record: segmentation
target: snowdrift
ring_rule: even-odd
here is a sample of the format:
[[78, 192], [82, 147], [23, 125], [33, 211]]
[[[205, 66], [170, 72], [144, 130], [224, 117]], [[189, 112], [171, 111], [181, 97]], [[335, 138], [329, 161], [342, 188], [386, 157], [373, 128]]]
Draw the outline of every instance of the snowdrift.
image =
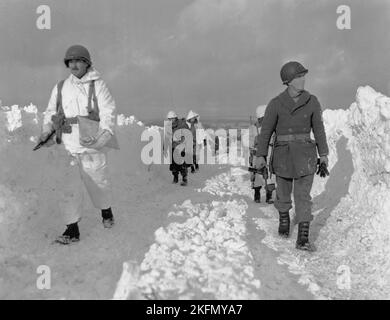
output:
[[114, 299], [239, 299], [258, 299], [259, 297], [256, 291], [260, 286], [260, 281], [254, 278], [253, 258], [243, 238], [246, 232], [244, 216], [247, 205], [243, 200], [226, 202], [214, 201], [210, 204], [192, 204], [190, 200], [186, 200], [183, 204], [174, 206], [177, 211], [168, 214], [188, 219], [184, 223], [174, 222], [165, 228], [161, 227], [155, 231], [156, 242], [151, 246], [139, 268], [131, 262], [124, 262], [124, 270], [114, 295]]
[[[8, 250], [21, 241], [27, 241], [26, 237], [31, 237], [32, 231], [39, 229], [41, 234], [43, 229], [42, 225], [49, 225], [51, 219], [58, 219], [52, 225], [62, 226], [61, 214], [57, 204], [58, 197], [62, 195], [61, 191], [62, 185], [61, 181], [64, 171], [62, 166], [63, 146], [43, 147], [34, 153], [32, 150], [40, 133], [42, 114], [37, 111], [37, 107], [31, 104], [23, 108], [17, 106], [3, 107], [0, 113], [0, 241], [0, 249]], [[110, 170], [113, 178], [113, 189], [120, 186], [139, 183], [144, 185], [162, 170], [159, 166], [149, 167], [143, 164], [140, 157], [142, 148], [144, 144], [141, 140], [141, 134], [147, 128], [133, 116], [117, 115], [117, 133], [121, 151], [113, 151], [109, 153]], [[89, 201], [85, 201], [85, 211], [95, 210]], [[30, 238], [28, 242], [32, 245], [36, 242]], [[157, 130], [155, 127], [147, 130]]]
[[[316, 240], [318, 253], [315, 258], [309, 260], [305, 266], [323, 286], [323, 295], [333, 298], [369, 299], [390, 299], [390, 99], [368, 86], [358, 88], [355, 102], [346, 110], [325, 111], [323, 115], [331, 152], [330, 159], [332, 169], [330, 178], [321, 181], [317, 178], [313, 191], [317, 223], [323, 224]], [[326, 218], [321, 220], [321, 215]], [[337, 284], [337, 290], [333, 289]]]

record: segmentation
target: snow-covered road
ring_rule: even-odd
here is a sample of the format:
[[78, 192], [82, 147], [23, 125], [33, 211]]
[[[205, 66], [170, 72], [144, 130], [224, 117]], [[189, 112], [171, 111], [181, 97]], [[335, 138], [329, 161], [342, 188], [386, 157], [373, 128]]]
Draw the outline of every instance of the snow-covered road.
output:
[[[290, 239], [280, 239], [277, 234], [278, 215], [273, 206], [253, 203], [248, 173], [239, 167], [224, 165], [202, 165], [199, 173], [190, 176], [188, 188], [170, 184], [172, 177], [166, 165], [145, 166], [139, 157], [143, 144], [140, 138], [143, 130], [159, 130], [145, 127], [133, 117], [117, 117], [124, 125], [117, 130], [122, 150], [110, 154], [114, 196], [113, 210], [117, 223], [112, 230], [104, 230], [100, 216], [88, 201], [84, 204], [80, 243], [67, 247], [52, 246], [51, 242], [64, 228], [61, 212], [57, 201], [62, 191], [63, 170], [58, 146], [31, 152], [39, 132], [39, 122], [42, 117], [33, 106], [4, 108], [0, 113], [0, 176], [0, 299], [121, 299], [125, 298], [278, 299], [388, 299], [390, 295], [390, 174], [390, 99], [367, 86], [357, 89], [356, 100], [347, 110], [326, 110], [323, 115], [329, 146], [330, 177], [323, 179], [315, 178], [312, 191], [314, 217], [310, 234], [318, 250], [313, 254], [295, 251], [296, 226]], [[39, 266], [50, 267], [52, 280], [50, 290], [39, 290], [36, 284]]]

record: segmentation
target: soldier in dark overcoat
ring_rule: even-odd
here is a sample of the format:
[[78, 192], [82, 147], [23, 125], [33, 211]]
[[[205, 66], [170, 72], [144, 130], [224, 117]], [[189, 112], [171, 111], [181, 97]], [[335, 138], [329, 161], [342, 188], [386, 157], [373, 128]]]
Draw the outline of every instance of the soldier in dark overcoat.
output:
[[[287, 89], [271, 100], [267, 106], [260, 135], [258, 136], [256, 156], [256, 167], [259, 169], [265, 166], [269, 143], [271, 136], [275, 131], [276, 137], [270, 170], [276, 174], [276, 200], [274, 204], [279, 213], [279, 234], [288, 238], [290, 230], [290, 220], [289, 211], [292, 207], [291, 195], [292, 191], [294, 196], [296, 217], [298, 225], [298, 235], [296, 247], [303, 250], [313, 250], [314, 246], [309, 243], [309, 229], [310, 223], [313, 219], [311, 198], [310, 194], [317, 165], [318, 155], [321, 162], [328, 166], [328, 148], [320, 104], [317, 98], [304, 89], [305, 81], [305, 75], [309, 71], [297, 62], [288, 62], [281, 68], [281, 76], [283, 84], [287, 85]], [[315, 142], [311, 138], [311, 130], [314, 134]]]

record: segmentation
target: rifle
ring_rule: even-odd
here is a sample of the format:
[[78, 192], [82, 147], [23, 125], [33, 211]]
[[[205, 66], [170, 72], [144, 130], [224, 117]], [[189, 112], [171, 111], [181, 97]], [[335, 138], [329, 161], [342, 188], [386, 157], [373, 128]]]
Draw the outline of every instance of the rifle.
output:
[[267, 185], [268, 174], [268, 170], [266, 166], [264, 167], [260, 169], [259, 169], [252, 167], [248, 167], [248, 171], [254, 173], [256, 173], [262, 175]]
[[33, 149], [33, 151], [35, 151], [39, 149], [43, 146], [52, 138], [56, 131], [54, 130], [53, 130], [44, 141], [40, 141]]
[[276, 133], [274, 132], [272, 137], [271, 138], [272, 142], [271, 143], [271, 153], [269, 159], [269, 164], [268, 162], [270, 174], [270, 179], [272, 178], [272, 174], [274, 174], [273, 167], [272, 168], [272, 163], [274, 155], [275, 144], [276, 140]]
[[[61, 144], [62, 140], [62, 133], [71, 133], [72, 129], [71, 125], [66, 120], [64, 112], [62, 105], [62, 90], [65, 80], [61, 80], [57, 85], [56, 115], [55, 113], [52, 117], [53, 129], [45, 141], [40, 141], [33, 149], [33, 151], [37, 150], [45, 144], [52, 138], [55, 133], [56, 135], [55, 140], [57, 144]], [[95, 89], [93, 80], [90, 85], [88, 103], [88, 112], [91, 113], [90, 106], [92, 94]]]

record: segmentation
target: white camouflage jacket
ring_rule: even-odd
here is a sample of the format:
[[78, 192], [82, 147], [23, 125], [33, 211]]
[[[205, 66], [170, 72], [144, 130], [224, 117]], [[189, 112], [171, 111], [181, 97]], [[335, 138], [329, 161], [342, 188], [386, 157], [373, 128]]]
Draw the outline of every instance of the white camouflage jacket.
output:
[[[114, 134], [115, 118], [115, 110], [116, 112], [115, 102], [108, 89], [105, 83], [100, 77], [100, 73], [92, 68], [80, 79], [71, 74], [65, 81], [62, 90], [62, 104], [65, 116], [67, 118], [79, 116], [88, 116], [88, 97], [89, 85], [92, 80], [95, 80], [95, 90], [99, 108], [100, 128], [108, 131]], [[72, 133], [62, 135], [62, 140], [66, 150], [73, 154], [82, 153], [93, 153], [97, 152], [95, 149], [87, 148], [80, 145], [79, 140], [79, 131], [78, 124], [72, 124]], [[57, 84], [52, 91], [48, 106], [44, 113], [43, 126], [43, 131], [50, 131], [52, 124], [51, 118], [56, 112], [57, 90]], [[93, 101], [92, 106], [94, 109]]]

